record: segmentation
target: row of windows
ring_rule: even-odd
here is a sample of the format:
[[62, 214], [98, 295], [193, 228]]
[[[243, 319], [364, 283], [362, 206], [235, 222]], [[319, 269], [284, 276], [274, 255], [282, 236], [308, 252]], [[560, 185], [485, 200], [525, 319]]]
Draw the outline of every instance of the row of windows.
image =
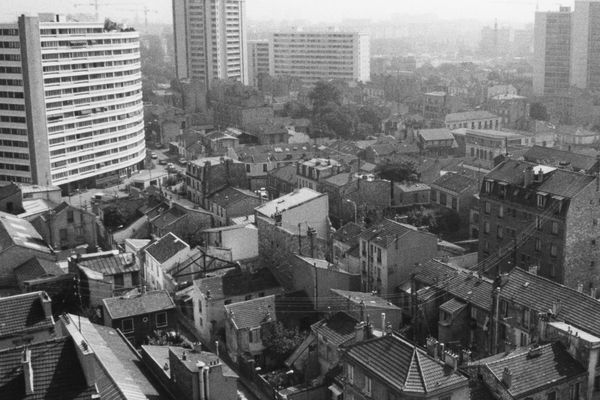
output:
[[19, 54], [0, 54], [0, 61], [21, 61], [21, 55]]
[[0, 91], [0, 97], [3, 98], [24, 98], [24, 93], [22, 92], [4, 91]]
[[[167, 314], [166, 312], [162, 312], [154, 314], [155, 326], [157, 328], [162, 328], [167, 327], [168, 323]], [[123, 334], [134, 333], [134, 325], [133, 318], [126, 318], [121, 321], [121, 326]], [[148, 316], [142, 318], [143, 323], [147, 323], [149, 319]]]
[[0, 103], [0, 110], [22, 111], [24, 111], [25, 108], [23, 104], [14, 104]]
[[45, 91], [46, 97], [65, 96], [72, 94], [86, 93], [94, 91], [107, 90], [125, 87], [137, 85], [141, 83], [141, 79], [134, 79], [134, 80], [125, 82], [109, 83], [97, 85], [88, 86], [84, 86], [72, 88], [53, 90]]
[[0, 48], [20, 48], [20, 42], [16, 41], [0, 41]]
[[28, 160], [29, 158], [29, 154], [25, 153], [21, 153], [5, 152], [0, 151], [0, 158], [6, 158], [19, 159]]
[[23, 136], [27, 134], [27, 131], [24, 129], [14, 128], [0, 127], [0, 134], [11, 135], [16, 135]]
[[135, 74], [139, 74], [139, 70], [130, 70], [126, 71], [120, 71], [114, 72], [98, 73], [86, 75], [69, 76], [57, 77], [53, 77], [44, 79], [44, 83], [47, 85], [52, 85], [61, 83], [65, 84], [66, 83], [83, 81], [88, 80], [94, 80], [99, 79], [104, 80], [115, 77], [119, 77], [131, 75]]
[[11, 116], [0, 115], [0, 122], [15, 123], [25, 123], [25, 117]]
[[106, 166], [125, 162], [132, 159], [141, 156], [146, 152], [142, 150], [137, 153], [122, 157], [118, 159], [115, 159], [94, 165], [92, 165], [68, 171], [52, 174], [52, 180], [57, 181], [63, 179], [71, 175], [75, 175], [79, 174], [88, 173], [97, 169], [100, 169]]
[[0, 85], [7, 86], [23, 86], [23, 81], [20, 79], [0, 79]]
[[4, 163], [0, 163], [0, 169], [5, 170], [25, 171], [30, 171], [30, 167], [27, 165], [8, 164]]
[[0, 73], [9, 73], [20, 74], [22, 71], [21, 67], [10, 67], [0, 66]]
[[51, 53], [43, 54], [42, 57], [43, 60], [72, 59], [93, 57], [114, 56], [124, 54], [138, 53], [140, 48], [133, 48], [131, 49], [122, 49], [110, 50], [94, 51], [72, 52]]
[[25, 183], [32, 183], [32, 179], [29, 177], [16, 176], [0, 174], [0, 181], [8, 182]]
[[43, 66], [43, 72], [47, 73], [50, 72], [66, 71], [71, 70], [75, 71], [80, 70], [98, 68], [103, 68], [117, 66], [129, 65], [139, 63], [139, 59], [135, 59], [131, 60], [108, 61], [102, 62], [79, 63], [73, 64]]
[[[77, 152], [86, 150], [101, 146], [112, 143], [117, 143], [121, 141], [126, 141], [140, 135], [140, 132], [134, 132], [124, 136], [114, 136], [109, 139], [100, 140], [100, 141], [83, 144], [82, 145], [72, 146], [68, 148], [64, 148], [51, 151], [51, 157], [57, 157], [64, 154]], [[92, 136], [92, 132], [88, 132], [82, 135], [82, 139]], [[115, 147], [114, 152], [119, 151], [124, 149], [121, 148], [117, 150]], [[77, 161], [77, 157], [71, 160]]]

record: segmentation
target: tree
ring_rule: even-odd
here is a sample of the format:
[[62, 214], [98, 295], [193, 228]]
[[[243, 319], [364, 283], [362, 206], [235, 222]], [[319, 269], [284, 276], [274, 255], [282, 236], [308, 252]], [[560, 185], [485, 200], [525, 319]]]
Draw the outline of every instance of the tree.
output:
[[548, 118], [547, 110], [545, 106], [541, 103], [531, 103], [530, 108], [530, 116], [532, 119], [537, 120], [546, 121]]
[[262, 336], [262, 342], [269, 350], [269, 352], [278, 358], [284, 358], [290, 355], [305, 339], [305, 335], [300, 332], [298, 328], [292, 329], [287, 329], [281, 322], [277, 322], [269, 325], [263, 329]]
[[413, 161], [403, 161], [399, 162], [392, 162], [378, 165], [376, 170], [381, 178], [389, 180], [398, 182], [415, 180], [418, 176], [418, 171], [416, 165]]
[[297, 101], [291, 101], [286, 103], [285, 104], [283, 110], [284, 115], [295, 119], [300, 118], [310, 118], [310, 112], [307, 107], [303, 104]]
[[123, 212], [119, 207], [115, 206], [109, 206], [103, 210], [103, 216], [104, 214], [103, 221], [104, 225], [108, 228], [116, 228], [125, 224], [127, 220]]
[[322, 81], [318, 81], [312, 91], [309, 94], [309, 98], [313, 106], [313, 113], [318, 115], [323, 107], [329, 103], [332, 102], [340, 106], [341, 104], [341, 94], [338, 88], [334, 85], [330, 83]]

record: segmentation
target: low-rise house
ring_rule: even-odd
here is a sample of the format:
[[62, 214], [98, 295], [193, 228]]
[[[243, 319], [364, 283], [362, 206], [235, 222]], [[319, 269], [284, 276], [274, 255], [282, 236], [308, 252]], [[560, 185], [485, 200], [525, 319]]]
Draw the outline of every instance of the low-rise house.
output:
[[69, 273], [74, 274], [79, 277], [79, 288], [82, 300], [82, 305], [86, 307], [95, 307], [100, 305], [103, 298], [115, 296], [129, 291], [140, 286], [140, 267], [136, 261], [134, 254], [126, 253], [119, 253], [117, 250], [103, 252], [84, 254], [78, 254], [68, 258], [68, 267]]
[[534, 140], [524, 134], [506, 131], [492, 130], [479, 130], [467, 129], [465, 132], [465, 155], [475, 161], [480, 163], [485, 168], [493, 168], [497, 165], [498, 161], [510, 153], [511, 149], [526, 145], [533, 145]]
[[387, 334], [384, 336], [359, 342], [347, 347], [342, 356], [344, 382], [343, 393], [345, 399], [420, 398], [425, 399], [441, 399], [460, 400], [469, 398], [469, 387], [467, 378], [456, 370], [458, 359], [453, 355], [445, 355], [445, 361], [440, 361], [428, 355], [424, 350], [394, 334]]
[[182, 238], [191, 243], [193, 243], [199, 239], [198, 234], [202, 228], [208, 228], [212, 226], [216, 216], [213, 214], [203, 209], [194, 207], [195, 208], [188, 207], [177, 202], [173, 201], [170, 207], [167, 205], [161, 204], [150, 210], [146, 214], [149, 222], [150, 234], [160, 237], [170, 233]]
[[72, 292], [74, 286], [73, 283], [75, 276], [72, 274], [68, 274], [60, 268], [56, 262], [43, 259], [37, 257], [33, 257], [13, 270], [16, 276], [17, 283], [22, 292], [30, 292], [42, 290], [47, 291], [51, 297], [64, 291]]
[[526, 97], [515, 94], [498, 94], [488, 99], [485, 106], [488, 110], [501, 118], [501, 126], [510, 129], [525, 129], [528, 127], [530, 110], [528, 99]]
[[188, 244], [172, 233], [167, 234], [148, 246], [144, 250], [145, 255], [144, 266], [144, 278], [146, 285], [153, 289], [164, 289], [170, 292], [175, 291], [175, 282], [169, 274], [172, 268], [190, 256], [191, 249]]
[[22, 194], [21, 189], [17, 184], [11, 182], [0, 186], [0, 211], [6, 212], [12, 214], [18, 215], [24, 211], [22, 202], [23, 198]]
[[225, 250], [229, 255], [226, 259], [233, 261], [243, 260], [253, 258], [258, 256], [258, 230], [254, 224], [246, 224], [244, 225], [235, 225], [209, 229], [202, 231], [202, 236], [204, 244], [209, 254], [213, 253], [211, 249]]
[[272, 170], [267, 173], [267, 181], [266, 188], [270, 199], [279, 197], [292, 192], [297, 186], [296, 166], [292, 164], [288, 164]]
[[310, 160], [298, 163], [296, 167], [296, 171], [298, 188], [302, 188], [306, 187], [315, 190], [319, 190], [319, 185], [321, 181], [338, 174], [341, 166], [339, 162], [332, 159], [318, 158], [314, 158]]
[[38, 199], [42, 199], [58, 204], [62, 201], [62, 196], [60, 187], [56, 186], [46, 186], [36, 185], [20, 184], [19, 186], [21, 190], [22, 196], [23, 201]]
[[217, 274], [194, 281], [193, 290], [190, 295], [193, 303], [193, 319], [196, 328], [204, 340], [211, 341], [219, 336], [223, 336], [225, 325], [225, 319], [224, 306], [230, 304], [267, 296], [283, 294], [283, 289], [268, 269], [261, 269], [255, 273], [245, 272], [239, 269], [232, 268], [221, 274]]
[[394, 189], [393, 193], [392, 206], [397, 207], [406, 207], [428, 205], [430, 201], [431, 190], [429, 186], [423, 183], [413, 182], [406, 182], [404, 183], [394, 183]]
[[569, 354], [569, 350], [559, 342], [555, 342], [531, 347], [520, 347], [500, 357], [494, 356], [478, 361], [468, 368], [472, 373], [472, 377], [481, 379], [496, 399], [576, 399], [587, 398], [585, 391], [587, 384], [587, 374], [585, 368]]
[[189, 199], [195, 203], [207, 208], [206, 199], [212, 194], [228, 186], [243, 188], [248, 188], [248, 181], [245, 164], [227, 157], [210, 157], [192, 161], [187, 164], [186, 177], [186, 190]]
[[353, 222], [349, 222], [337, 230], [332, 236], [332, 257], [333, 263], [342, 269], [352, 274], [360, 274], [359, 241], [359, 237], [365, 228]]
[[238, 376], [215, 354], [197, 349], [188, 349], [181, 347], [144, 345], [141, 350], [142, 358], [145, 365], [158, 380], [180, 399], [189, 400], [203, 399], [208, 400], [238, 400], [237, 387]]
[[454, 211], [460, 216], [462, 221], [467, 221], [473, 197], [479, 190], [479, 183], [474, 179], [467, 176], [456, 173], [448, 172], [441, 176], [431, 183], [431, 203], [436, 204]]
[[264, 331], [270, 329], [272, 325], [276, 323], [277, 319], [275, 307], [275, 296], [271, 295], [250, 300], [225, 305], [226, 319], [226, 341], [228, 353], [231, 359], [236, 360], [243, 355], [248, 354], [255, 360], [258, 365], [264, 365], [264, 355], [263, 353], [266, 348], [263, 342]]
[[253, 210], [261, 204], [261, 199], [255, 194], [247, 190], [231, 187], [227, 187], [214, 193], [208, 197], [206, 203], [207, 209], [215, 215], [215, 221], [218, 226], [230, 225], [232, 218], [253, 214]]
[[202, 140], [204, 144], [208, 150], [208, 154], [212, 156], [226, 154], [229, 148], [235, 148], [239, 146], [239, 139], [233, 134], [227, 131], [213, 131], [203, 136]]
[[536, 145], [530, 148], [524, 155], [524, 160], [533, 163], [551, 166], [558, 168], [571, 170], [576, 172], [580, 172], [589, 174], [593, 174], [597, 172], [600, 165], [598, 158], [583, 154], [548, 147], [544, 147]]
[[417, 136], [418, 145], [421, 153], [433, 156], [446, 156], [454, 153], [454, 150], [457, 146], [455, 142], [454, 137], [448, 128], [439, 128], [435, 129], [422, 129], [418, 131]]
[[384, 332], [389, 328], [395, 330], [399, 330], [402, 326], [403, 322], [402, 309], [383, 298], [372, 293], [366, 293], [358, 291], [350, 291], [338, 289], [330, 289], [332, 298], [330, 308], [333, 311], [339, 311], [348, 314], [358, 321], [368, 321], [373, 324], [374, 328]]
[[102, 300], [103, 306], [102, 312], [104, 325], [120, 330], [130, 342], [138, 346], [144, 343], [147, 337], [152, 335], [154, 331], [159, 330], [170, 331], [176, 328], [175, 304], [168, 292], [161, 290], [156, 290], [134, 295], [130, 297], [118, 297], [106, 298]]
[[[10, 348], [45, 341], [55, 337], [55, 324], [52, 316], [51, 299], [45, 292], [40, 291], [0, 298], [0, 349]], [[0, 358], [0, 367], [2, 364], [2, 358]]]
[[502, 128], [500, 117], [488, 111], [465, 111], [467, 112], [452, 113], [445, 116], [445, 124], [446, 128], [454, 130], [459, 128], [480, 129], [498, 129]]

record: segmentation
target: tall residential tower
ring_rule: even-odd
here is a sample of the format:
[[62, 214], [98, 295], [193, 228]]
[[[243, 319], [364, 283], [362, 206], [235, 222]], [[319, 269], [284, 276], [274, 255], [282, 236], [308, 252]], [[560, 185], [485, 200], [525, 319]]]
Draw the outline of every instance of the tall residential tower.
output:
[[22, 15], [15, 24], [0, 24], [0, 180], [67, 187], [96, 186], [113, 183], [138, 168], [145, 158], [145, 144], [138, 32], [115, 28], [107, 31], [102, 23], [61, 21], [61, 17], [44, 15], [33, 17]]
[[195, 80], [200, 81], [208, 88], [213, 79], [236, 79], [247, 85], [248, 81], [246, 32], [245, 27], [245, 0], [173, 0], [173, 10], [176, 70], [178, 79]]
[[589, 89], [595, 91], [600, 91], [600, 0], [585, 0], [583, 1], [575, 1], [575, 5], [572, 20], [571, 59], [571, 85], [583, 89]]

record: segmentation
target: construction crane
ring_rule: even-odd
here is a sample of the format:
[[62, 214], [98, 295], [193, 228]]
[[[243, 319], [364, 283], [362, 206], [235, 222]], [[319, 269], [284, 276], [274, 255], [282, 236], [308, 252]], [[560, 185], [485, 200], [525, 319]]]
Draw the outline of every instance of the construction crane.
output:
[[[98, 20], [99, 18], [99, 10], [100, 6], [113, 6], [117, 8], [121, 11], [138, 12], [141, 10], [138, 8], [121, 8], [121, 6], [132, 6], [137, 5], [132, 3], [126, 3], [118, 2], [120, 3], [108, 2], [104, 2], [100, 0], [91, 0], [86, 3], [76, 3], [72, 5], [75, 7], [86, 6], [90, 6], [94, 7], [95, 19]], [[158, 14], [159, 13], [156, 9], [151, 9], [144, 5], [142, 11], [143, 9], [145, 20], [145, 25], [146, 31], [148, 24], [148, 13], [154, 13]]]

